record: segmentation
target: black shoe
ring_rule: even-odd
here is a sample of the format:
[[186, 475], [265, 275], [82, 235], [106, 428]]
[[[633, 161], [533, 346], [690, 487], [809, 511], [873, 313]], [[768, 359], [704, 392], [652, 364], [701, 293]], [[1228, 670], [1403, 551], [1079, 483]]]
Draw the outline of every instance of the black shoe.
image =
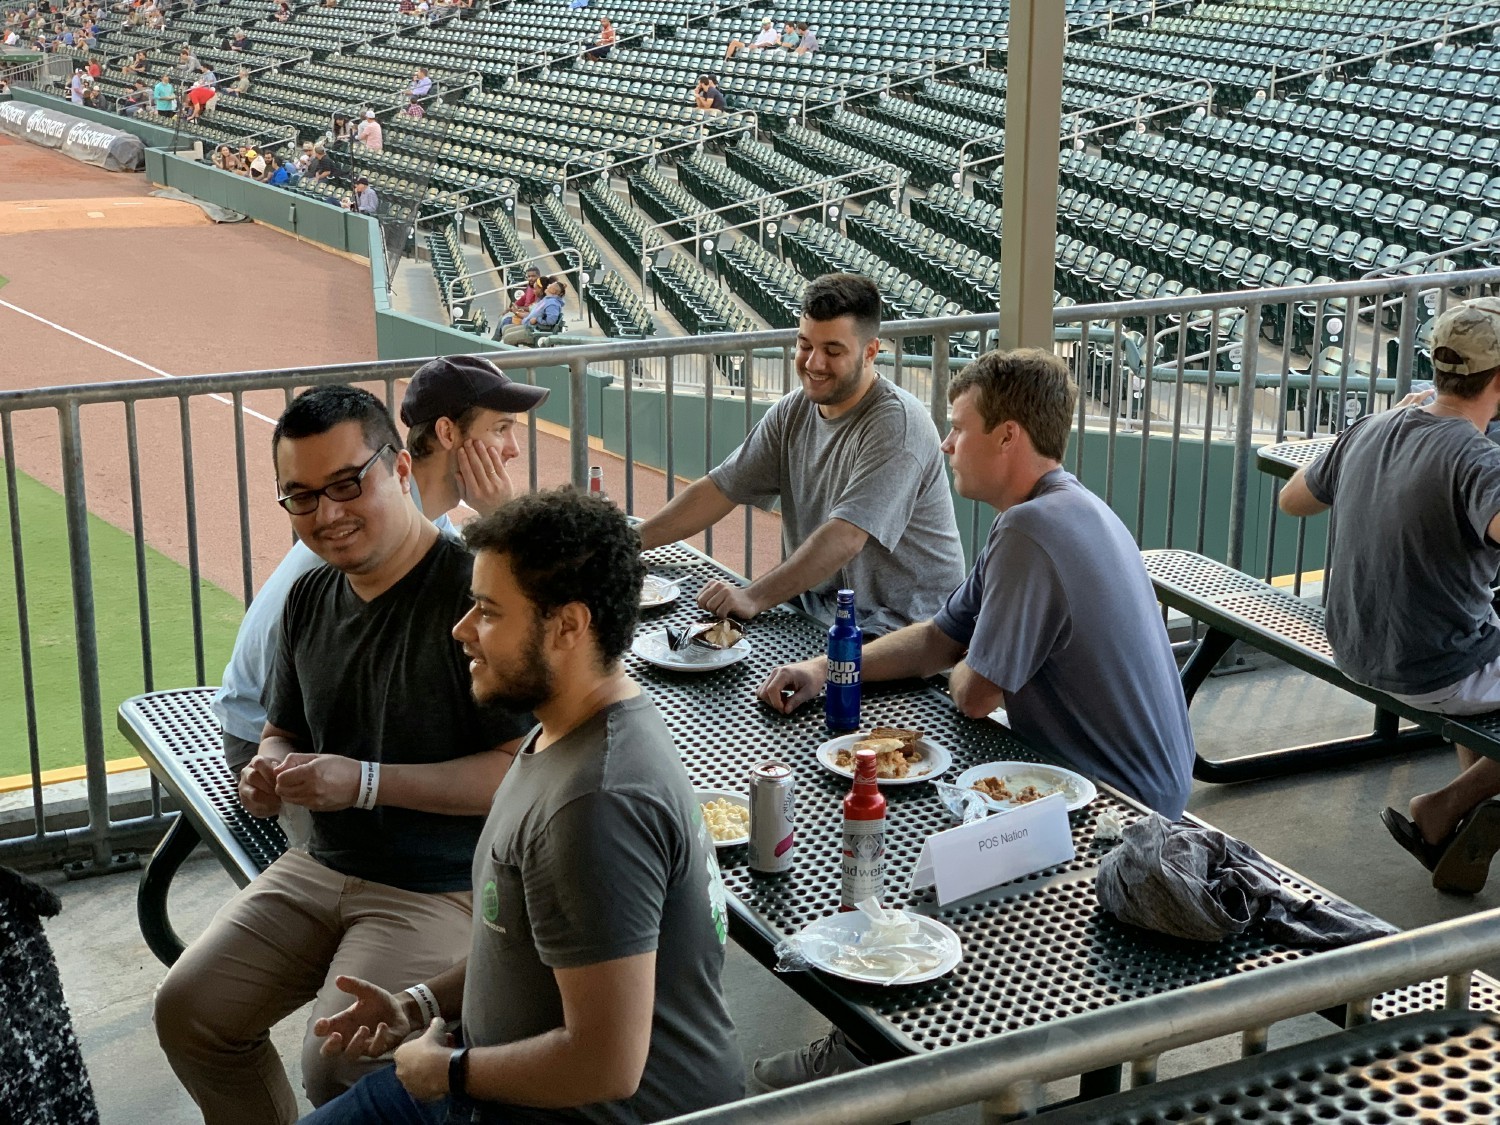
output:
[[1440, 891], [1459, 894], [1476, 894], [1485, 886], [1492, 858], [1500, 846], [1500, 800], [1491, 799], [1480, 803], [1459, 822], [1449, 843], [1433, 868], [1433, 886]]

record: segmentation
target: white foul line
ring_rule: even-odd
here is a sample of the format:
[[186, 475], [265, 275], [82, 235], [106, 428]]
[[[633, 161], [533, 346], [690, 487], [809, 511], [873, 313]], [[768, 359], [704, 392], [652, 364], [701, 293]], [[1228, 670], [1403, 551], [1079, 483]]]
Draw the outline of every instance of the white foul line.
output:
[[[0, 306], [11, 310], [156, 375], [167, 378], [179, 377], [90, 338], [0, 298]], [[239, 408], [244, 414], [275, 426], [276, 420], [244, 405]], [[231, 398], [212, 392], [208, 397], [218, 402], [233, 406]]]

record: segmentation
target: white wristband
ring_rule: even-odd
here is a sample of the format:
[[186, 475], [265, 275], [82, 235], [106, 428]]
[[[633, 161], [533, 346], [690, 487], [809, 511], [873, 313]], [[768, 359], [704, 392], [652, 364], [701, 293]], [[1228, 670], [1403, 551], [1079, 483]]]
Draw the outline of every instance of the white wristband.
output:
[[364, 810], [371, 810], [375, 808], [378, 794], [380, 765], [378, 762], [360, 762], [361, 770], [359, 786], [355, 807]]
[[415, 1000], [422, 1014], [422, 1025], [425, 1029], [435, 1019], [441, 1018], [441, 1012], [434, 993], [425, 983], [419, 983], [405, 990], [405, 994], [411, 995]]

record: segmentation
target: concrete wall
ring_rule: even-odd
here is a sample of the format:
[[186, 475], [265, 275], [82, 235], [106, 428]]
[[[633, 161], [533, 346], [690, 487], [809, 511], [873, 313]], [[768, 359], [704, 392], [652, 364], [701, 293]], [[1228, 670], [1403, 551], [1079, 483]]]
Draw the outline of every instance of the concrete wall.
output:
[[[75, 105], [66, 98], [58, 97], [29, 87], [19, 90], [24, 100], [96, 123], [106, 125], [141, 138], [147, 147], [148, 161], [151, 148], [171, 149], [175, 132], [150, 123], [142, 122], [118, 114]], [[187, 138], [180, 138], [185, 144]]]

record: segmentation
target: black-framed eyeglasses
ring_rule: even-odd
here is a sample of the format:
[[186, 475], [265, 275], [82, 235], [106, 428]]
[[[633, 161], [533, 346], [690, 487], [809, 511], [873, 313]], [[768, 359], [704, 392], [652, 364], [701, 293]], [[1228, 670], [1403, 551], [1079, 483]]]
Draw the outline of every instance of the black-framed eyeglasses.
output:
[[379, 459], [393, 448], [388, 442], [380, 447], [353, 477], [338, 480], [320, 489], [305, 490], [279, 496], [277, 502], [291, 515], [307, 515], [315, 512], [323, 496], [335, 502], [349, 502], [361, 497], [363, 480]]

